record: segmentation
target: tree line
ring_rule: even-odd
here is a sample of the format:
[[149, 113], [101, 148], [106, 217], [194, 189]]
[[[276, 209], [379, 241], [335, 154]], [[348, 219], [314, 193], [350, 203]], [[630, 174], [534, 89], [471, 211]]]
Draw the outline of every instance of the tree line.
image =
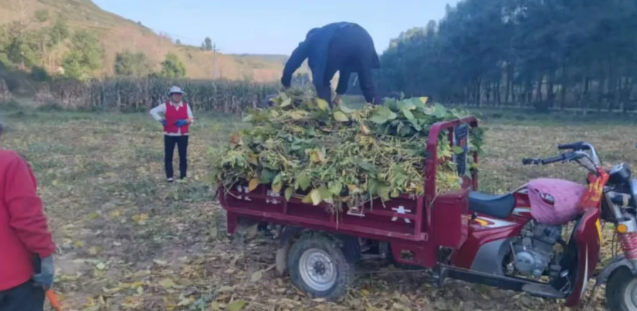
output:
[[[5, 67], [30, 72], [35, 80], [44, 81], [50, 78], [50, 73], [84, 81], [97, 76], [103, 68], [105, 57], [104, 49], [96, 33], [88, 30], [77, 30], [73, 31], [63, 17], [57, 17], [54, 21], [47, 10], [38, 10], [30, 19], [20, 19], [4, 25], [0, 26], [0, 68]], [[186, 67], [176, 54], [168, 53], [161, 64], [159, 73], [153, 71], [154, 65], [143, 52], [122, 51], [115, 56], [114, 71], [116, 75], [133, 77], [156, 76], [175, 78], [186, 77]]]
[[463, 0], [454, 7], [447, 6], [445, 17], [438, 22], [430, 21], [426, 27], [410, 29], [391, 41], [390, 46], [381, 56], [381, 68], [378, 72], [378, 87], [386, 94], [393, 91], [415, 96], [429, 95], [439, 102], [480, 106], [503, 107], [507, 106], [535, 108], [539, 110], [562, 109], [636, 110], [635, 90], [637, 79], [637, 0]]

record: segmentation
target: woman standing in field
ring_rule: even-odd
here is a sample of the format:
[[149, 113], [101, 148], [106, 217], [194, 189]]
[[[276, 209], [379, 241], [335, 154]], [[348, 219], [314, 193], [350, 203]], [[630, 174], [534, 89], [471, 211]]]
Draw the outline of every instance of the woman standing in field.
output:
[[165, 168], [166, 177], [168, 182], [174, 182], [173, 163], [173, 157], [175, 145], [177, 145], [179, 159], [180, 179], [186, 178], [187, 174], [187, 154], [189, 131], [189, 126], [194, 120], [193, 114], [191, 109], [187, 102], [183, 101], [184, 92], [178, 86], [172, 86], [169, 92], [169, 101], [159, 105], [150, 110], [150, 113], [154, 119], [162, 123], [164, 132]]

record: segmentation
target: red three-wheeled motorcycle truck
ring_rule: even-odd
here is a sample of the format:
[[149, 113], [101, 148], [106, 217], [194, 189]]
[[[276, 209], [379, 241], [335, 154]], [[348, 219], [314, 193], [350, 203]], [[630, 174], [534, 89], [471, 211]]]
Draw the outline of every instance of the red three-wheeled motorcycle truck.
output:
[[[234, 234], [240, 219], [267, 222], [278, 228], [279, 246], [276, 257], [277, 271], [288, 272], [296, 286], [316, 297], [336, 299], [345, 294], [353, 279], [355, 264], [370, 252], [399, 264], [430, 269], [438, 286], [447, 278], [483, 284], [546, 298], [565, 299], [567, 306], [577, 306], [582, 299], [590, 280], [595, 278], [595, 285], [606, 284], [607, 306], [612, 311], [637, 311], [637, 183], [626, 164], [618, 164], [608, 170], [603, 168], [593, 145], [583, 142], [560, 145], [561, 154], [546, 159], [523, 159], [523, 165], [546, 165], [554, 163], [576, 163], [587, 171], [587, 176], [582, 184], [553, 179], [533, 179], [512, 193], [497, 196], [479, 193], [477, 169], [468, 174], [461, 172], [462, 190], [452, 193], [438, 194], [436, 187], [437, 148], [440, 135], [448, 135], [450, 142], [462, 148], [466, 152], [448, 160], [457, 162], [460, 171], [467, 169], [467, 158], [471, 156], [476, 164], [479, 156], [466, 147], [470, 131], [478, 126], [477, 118], [469, 117], [459, 120], [440, 122], [431, 127], [426, 147], [426, 183], [424, 197], [399, 196], [383, 203], [378, 199], [335, 215], [324, 207], [305, 204], [295, 195], [289, 201], [265, 184], [250, 192], [246, 184], [218, 190], [221, 204], [227, 212], [227, 229]], [[613, 224], [623, 253], [598, 270], [602, 237], [602, 222]]]

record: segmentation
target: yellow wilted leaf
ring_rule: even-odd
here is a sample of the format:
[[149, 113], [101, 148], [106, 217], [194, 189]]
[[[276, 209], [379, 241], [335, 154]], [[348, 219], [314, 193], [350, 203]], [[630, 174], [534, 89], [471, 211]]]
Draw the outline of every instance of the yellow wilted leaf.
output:
[[421, 97], [419, 98], [423, 104], [426, 104], [428, 100], [428, 97]]
[[234, 146], [243, 145], [242, 137], [241, 134], [237, 133], [234, 133], [230, 135], [230, 139], [229, 141], [230, 145], [234, 147]]
[[320, 109], [324, 111], [327, 111], [329, 108], [329, 104], [324, 100], [319, 98], [318, 97], [316, 101], [319, 108]]
[[361, 124], [360, 127], [362, 133], [368, 135], [370, 132], [369, 128], [364, 124]]
[[132, 218], [134, 221], [141, 225], [144, 225], [148, 219], [149, 218], [148, 214], [142, 213], [143, 214], [134, 215]]
[[310, 194], [311, 200], [314, 206], [321, 204], [321, 198], [320, 191], [317, 189], [313, 189]]
[[166, 289], [172, 288], [176, 285], [172, 279], [166, 278], [162, 280], [158, 282], [158, 284]]
[[119, 210], [120, 209], [116, 209], [110, 212], [110, 216], [114, 218], [119, 217], [121, 214]]
[[192, 302], [193, 301], [189, 298], [185, 298], [181, 300], [177, 305], [178, 306], [187, 306], [191, 304]]
[[319, 149], [312, 149], [310, 157], [311, 157], [311, 161], [315, 163], [323, 163], [326, 161], [325, 156], [325, 154]]
[[262, 270], [261, 270], [254, 272], [251, 277], [251, 281], [253, 282], [257, 282], [258, 281], [262, 278], [263, 274]]
[[249, 182], [249, 183], [248, 187], [250, 192], [254, 190], [258, 187], [260, 182], [258, 178], [252, 178]]
[[335, 120], [336, 120], [340, 122], [348, 122], [349, 120], [349, 119], [346, 114], [340, 111], [336, 111], [335, 113], [334, 111], [334, 116]]
[[228, 304], [227, 309], [228, 307], [228, 311], [242, 311], [246, 304], [246, 302], [241, 300], [236, 300], [238, 301], [234, 301]]
[[77, 248], [82, 248], [84, 246], [84, 242], [82, 241], [76, 241], [75, 243], [74, 241], [74, 246]]
[[280, 183], [273, 183], [271, 187], [272, 191], [276, 193], [280, 193], [280, 192], [282, 188], [282, 184]]
[[312, 199], [310, 194], [309, 194], [305, 196], [302, 200], [303, 203], [308, 204], [312, 203]]
[[280, 107], [282, 108], [290, 105], [291, 103], [292, 105], [292, 99], [290, 98], [285, 99], [281, 104]]

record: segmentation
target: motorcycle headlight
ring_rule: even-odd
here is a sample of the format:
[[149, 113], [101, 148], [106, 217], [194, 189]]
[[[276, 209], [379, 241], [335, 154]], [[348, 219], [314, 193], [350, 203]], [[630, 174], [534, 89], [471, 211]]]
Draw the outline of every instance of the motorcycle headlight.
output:
[[629, 183], [631, 179], [631, 171], [629, 165], [625, 163], [616, 164], [608, 173], [609, 177], [608, 183], [618, 185]]

